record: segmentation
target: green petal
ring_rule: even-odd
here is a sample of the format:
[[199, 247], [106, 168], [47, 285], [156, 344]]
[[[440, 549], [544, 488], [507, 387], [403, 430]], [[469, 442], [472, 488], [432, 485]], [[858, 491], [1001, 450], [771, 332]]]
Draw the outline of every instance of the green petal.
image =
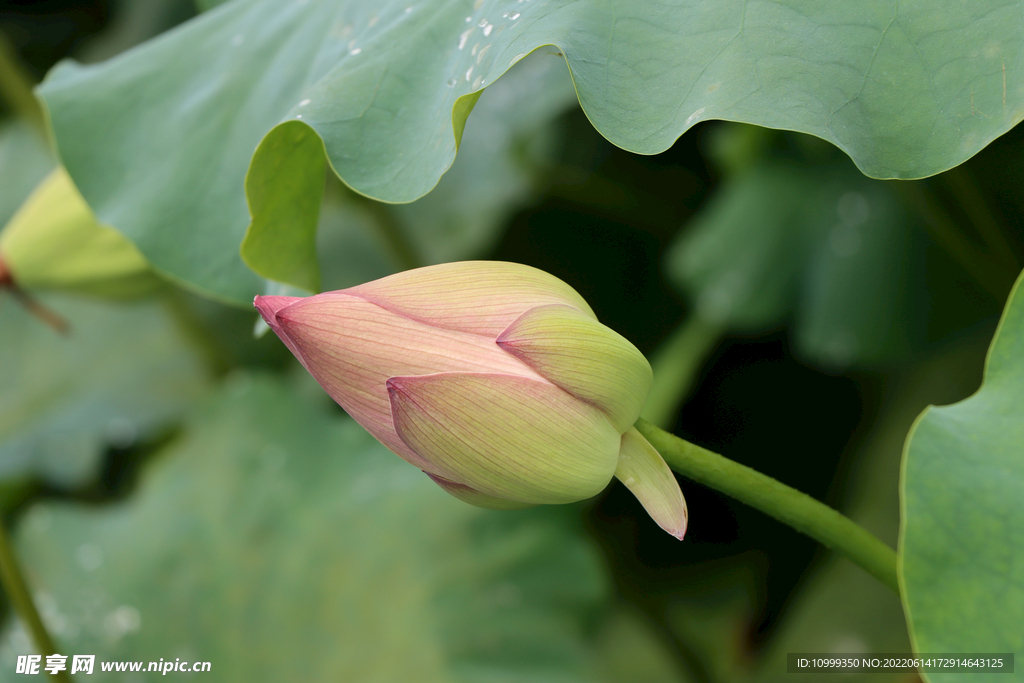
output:
[[511, 510], [532, 507], [529, 504], [488, 496], [468, 486], [449, 481], [441, 477], [426, 473], [430, 478], [449, 494], [458, 499], [478, 507], [497, 510]]
[[400, 273], [345, 290], [349, 294], [361, 297], [392, 312], [430, 325], [494, 338], [522, 313], [535, 306], [550, 304], [565, 304], [594, 318], [591, 309], [578, 293], [561, 280], [545, 272], [525, 265], [504, 262], [468, 261], [425, 267]]
[[611, 329], [567, 306], [549, 305], [531, 309], [512, 322], [496, 340], [499, 346], [528, 365], [550, 381], [577, 397], [598, 406], [607, 416], [620, 434], [629, 429], [639, 416], [653, 381], [652, 371], [646, 359], [632, 344]]
[[618, 461], [619, 435], [600, 411], [548, 383], [516, 376], [484, 373], [442, 373], [426, 376], [392, 377], [387, 382], [395, 428], [402, 441], [431, 464], [433, 474], [477, 490], [485, 495], [530, 504], [568, 503], [588, 498], [600, 492], [612, 478]]
[[615, 475], [637, 498], [652, 518], [659, 526], [677, 539], [682, 540], [686, 531], [688, 518], [686, 504], [678, 484], [672, 472], [656, 449], [634, 428], [630, 428], [622, 437], [618, 468]]

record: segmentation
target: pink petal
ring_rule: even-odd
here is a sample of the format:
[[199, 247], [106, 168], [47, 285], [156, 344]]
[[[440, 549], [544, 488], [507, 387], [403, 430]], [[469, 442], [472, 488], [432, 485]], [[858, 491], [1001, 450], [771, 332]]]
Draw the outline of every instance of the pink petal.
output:
[[258, 310], [263, 318], [267, 323], [275, 332], [279, 329], [277, 324], [276, 315], [278, 311], [287, 306], [297, 302], [303, 300], [303, 297], [257, 295], [254, 300], [254, 305]]
[[444, 264], [407, 271], [345, 290], [347, 294], [361, 297], [397, 314], [434, 326], [480, 335], [493, 339], [518, 316], [533, 306], [549, 304], [564, 304], [579, 310], [593, 318], [593, 313], [585, 301], [566, 283], [543, 271], [525, 265], [503, 262], [469, 261]]
[[284, 308], [303, 299], [302, 297], [274, 296], [258, 296], [254, 300], [254, 305], [257, 309], [266, 323], [304, 366], [308, 368], [299, 348], [291, 341], [281, 327], [277, 319], [277, 313]]
[[543, 381], [534, 371], [499, 349], [493, 341], [474, 335], [430, 326], [395, 314], [363, 299], [344, 292], [329, 292], [300, 300], [277, 311], [276, 320], [285, 338], [291, 342], [308, 370], [327, 392], [360, 424], [390, 449], [422, 469], [433, 472], [433, 466], [399, 439], [394, 427], [385, 381], [396, 375], [424, 375], [460, 371], [493, 372], [528, 377]]

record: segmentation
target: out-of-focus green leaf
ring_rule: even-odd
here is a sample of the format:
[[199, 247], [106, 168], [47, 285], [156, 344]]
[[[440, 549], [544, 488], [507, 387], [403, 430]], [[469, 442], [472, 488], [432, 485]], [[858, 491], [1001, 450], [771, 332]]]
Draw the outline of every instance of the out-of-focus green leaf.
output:
[[598, 638], [599, 647], [604, 661], [603, 665], [608, 683], [676, 683], [691, 680], [683, 671], [679, 661], [664, 641], [660, 641], [653, 628], [643, 615], [631, 609], [620, 607], [612, 612], [602, 625]]
[[207, 11], [229, 0], [195, 0], [195, 4], [197, 8], [201, 11]]
[[26, 122], [0, 122], [0, 225], [6, 224], [18, 209], [26, 198], [54, 167], [54, 162], [40, 137], [39, 132]]
[[108, 22], [98, 34], [86, 38], [75, 49], [73, 54], [75, 58], [86, 63], [92, 63], [108, 59], [157, 35], [194, 16], [196, 12], [196, 7], [191, 0], [110, 0], [111, 14]]
[[[1014, 286], [988, 354], [983, 383], [976, 394], [956, 404], [925, 409], [907, 437], [901, 481], [903, 526], [901, 530], [899, 571], [904, 602], [917, 652], [1024, 652], [1024, 631], [1020, 627], [1024, 608], [1024, 470], [1024, 285], [1024, 276]], [[956, 681], [985, 680], [987, 674], [959, 673]]]
[[[390, 453], [352, 421], [295, 398], [277, 381], [236, 375], [224, 392], [201, 407], [180, 440], [151, 465], [130, 503], [101, 510], [45, 503], [29, 510], [20, 527], [18, 545], [47, 620], [61, 645], [72, 652], [97, 652], [98, 659], [210, 661], [216, 681], [272, 681], [449, 682], [548, 681], [564, 683], [600, 681], [599, 658], [587, 633], [605, 600], [608, 588], [596, 553], [561, 508], [551, 507], [508, 513], [481, 510], [452, 499], [417, 470]], [[22, 635], [8, 632], [8, 657]]]
[[322, 287], [326, 290], [343, 289], [386, 276], [403, 269], [403, 259], [391, 237], [396, 237], [408, 244], [407, 238], [396, 225], [387, 206], [370, 201], [354, 201], [351, 193], [344, 189], [339, 182], [329, 182], [321, 208], [316, 247], [322, 275]]
[[65, 171], [58, 167], [39, 186], [0, 233], [0, 256], [19, 286], [29, 289], [62, 289], [116, 296], [134, 296], [150, 292], [161, 283], [133, 244], [112, 228], [99, 224]]
[[756, 565], [764, 561], [750, 553], [723, 561], [705, 563], [689, 576], [686, 584], [675, 591], [667, 609], [666, 618], [668, 625], [691, 655], [698, 669], [707, 681], [742, 681], [748, 678], [754, 663], [749, 641], [756, 593], [754, 574]]
[[20, 479], [36, 476], [61, 486], [78, 486], [96, 475], [97, 460], [109, 446], [125, 447], [178, 419], [190, 402], [204, 390], [208, 376], [202, 362], [162, 306], [153, 302], [115, 306], [86, 299], [50, 296], [43, 301], [71, 324], [69, 336], [60, 336], [27, 313], [12, 297], [0, 293], [0, 479]]
[[741, 331], [757, 331], [777, 326], [792, 314], [797, 351], [821, 364], [841, 368], [853, 363], [870, 363], [897, 357], [924, 339], [924, 300], [920, 285], [914, 285], [912, 256], [922, 249], [922, 232], [916, 229], [889, 185], [867, 179], [846, 164], [802, 167], [762, 161], [731, 179], [696, 218], [672, 248], [667, 263], [669, 277], [693, 298], [700, 316]]
[[[242, 182], [257, 145], [268, 150], [249, 171], [257, 178], [294, 172], [289, 149], [274, 138], [292, 136], [290, 121], [301, 121], [322, 138], [330, 165], [355, 191], [390, 202], [408, 202], [427, 193], [452, 162], [465, 121], [478, 93], [538, 46], [556, 44], [569, 65], [582, 106], [597, 129], [617, 145], [641, 153], [661, 152], [696, 121], [719, 118], [807, 132], [832, 142], [851, 155], [866, 173], [884, 178], [930, 175], [962, 162], [1019, 121], [1024, 113], [1024, 72], [1019, 65], [1024, 23], [1015, 5], [1004, 0], [982, 0], [969, 6], [810, 2], [631, 3], [626, 0], [403, 2], [236, 0], [217, 7], [138, 49], [91, 68], [66, 64], [54, 70], [42, 88], [64, 162], [99, 219], [124, 232], [156, 266], [210, 294], [242, 302], [261, 288], [236, 254], [248, 222]], [[316, 215], [304, 215], [304, 226], [277, 225], [279, 231], [310, 231]], [[296, 193], [319, 193], [318, 179]]]

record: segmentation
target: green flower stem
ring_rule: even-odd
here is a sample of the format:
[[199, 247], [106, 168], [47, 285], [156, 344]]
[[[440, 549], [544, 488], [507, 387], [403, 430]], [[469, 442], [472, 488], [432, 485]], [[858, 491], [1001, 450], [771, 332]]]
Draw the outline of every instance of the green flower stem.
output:
[[[36, 609], [16, 558], [5, 527], [0, 522], [0, 581], [16, 612], [30, 632], [39, 653], [45, 656], [58, 652]], [[70, 675], [65, 670], [52, 675], [52, 679], [64, 683], [71, 683]]]
[[670, 427], [669, 422], [692, 387], [704, 362], [721, 337], [723, 329], [721, 325], [709, 321], [695, 311], [661, 344], [651, 359], [651, 364], [654, 374], [654, 381], [642, 414], [643, 419], [662, 427]]
[[777, 519], [823, 544], [840, 552], [886, 585], [899, 595], [895, 552], [871, 533], [830, 507], [768, 476], [684, 440], [640, 419], [634, 426], [661, 454], [672, 469], [686, 477], [720, 491]]

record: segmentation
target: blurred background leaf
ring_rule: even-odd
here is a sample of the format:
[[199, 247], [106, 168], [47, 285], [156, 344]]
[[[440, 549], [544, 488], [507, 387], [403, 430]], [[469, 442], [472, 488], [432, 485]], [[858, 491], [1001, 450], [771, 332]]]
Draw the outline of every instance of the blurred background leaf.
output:
[[[175, 658], [210, 661], [217, 680], [337, 680], [339, 675], [359, 681], [604, 681], [593, 637], [607, 601], [607, 582], [598, 558], [563, 508], [546, 507], [508, 514], [482, 510], [452, 500], [422, 474], [387, 451], [355, 423], [295, 397], [279, 381], [239, 373], [195, 411], [181, 437], [149, 467], [132, 501], [104, 509], [48, 504], [33, 507], [22, 521], [19, 544], [47, 621], [63, 647], [78, 652], [102, 652], [109, 658], [151, 660]], [[11, 654], [24, 648], [22, 631], [8, 629], [3, 658], [6, 677]]]
[[[0, 106], [7, 104], [15, 118], [0, 124], [0, 233], [0, 259], [18, 287], [65, 290], [108, 297], [137, 297], [152, 293], [161, 283], [132, 244], [110, 227], [100, 226], [63, 168], [46, 175], [56, 165], [44, 139], [38, 112], [18, 103], [18, 96], [32, 97], [33, 78], [61, 55], [52, 56], [46, 49], [65, 50], [73, 40], [77, 56], [87, 62], [105, 59], [153, 36], [195, 14], [188, 0], [158, 0], [150, 3], [137, 0], [114, 0], [113, 18], [98, 35], [77, 39], [62, 33], [77, 28], [76, 20], [89, 18], [88, 7], [56, 19], [46, 14], [47, 7], [0, 7], [0, 69], [6, 77], [0, 80]], [[32, 59], [28, 64], [20, 59], [13, 46], [18, 46]], [[46, 39], [58, 41], [56, 45], [46, 45]]]
[[162, 282], [150, 269], [148, 264], [132, 243], [110, 227], [99, 224], [64, 170], [58, 167], [39, 185], [0, 233], [0, 256], [14, 281], [19, 287], [31, 289], [61, 289], [114, 297], [135, 297], [153, 293]]
[[868, 368], [894, 368], [920, 354], [932, 352], [950, 335], [993, 313], [1020, 269], [1018, 257], [970, 176], [960, 169], [928, 184], [875, 181], [862, 176], [843, 155], [809, 138], [736, 124], [723, 124], [708, 135], [707, 154], [723, 172], [722, 183], [673, 240], [666, 257], [667, 277], [691, 303], [691, 312], [652, 357], [656, 380], [644, 415], [659, 424], [669, 424], [713, 348], [725, 335], [759, 335], [785, 328], [798, 358], [831, 373]]
[[0, 480], [40, 479], [62, 488], [81, 486], [99, 476], [100, 460], [109, 447], [126, 448], [172, 425], [204, 390], [209, 380], [205, 363], [162, 304], [153, 302], [118, 305], [52, 294], [43, 301], [70, 324], [70, 334], [61, 337], [35, 319], [7, 295], [0, 298]]
[[598, 636], [597, 646], [601, 654], [604, 678], [615, 683], [633, 683], [640, 681], [647, 683], [669, 683], [695, 680], [680, 664], [675, 653], [665, 639], [659, 637], [656, 626], [652, 625], [648, 617], [635, 608], [619, 604], [604, 621]]
[[760, 163], [729, 179], [688, 227], [668, 255], [668, 276], [694, 300], [696, 315], [739, 332], [759, 332], [775, 328], [791, 316], [797, 353], [827, 368], [844, 368], [853, 363], [876, 364], [906, 356], [912, 347], [924, 343], [927, 293], [917, 268], [923, 259], [925, 233], [914, 225], [889, 185], [863, 177], [849, 164], [789, 164], [769, 161]]
[[[901, 194], [902, 185], [866, 179], [844, 159], [826, 150], [800, 154], [793, 162], [764, 154], [729, 175], [713, 197], [686, 227], [669, 251], [666, 265], [670, 279], [694, 302], [695, 314], [710, 323], [741, 333], [760, 333], [789, 323], [797, 355], [827, 370], [841, 370], [853, 365], [874, 367], [899, 361], [934, 341], [932, 299], [927, 273], [938, 271], [940, 277], [962, 282], [967, 275], [979, 274], [974, 296], [1002, 298], [1020, 269], [1003, 254], [978, 254], [977, 261], [948, 268], [926, 221]], [[967, 256], [951, 247], [955, 257]], [[915, 187], [915, 197], [925, 192]]]
[[[973, 335], [957, 344], [950, 344], [891, 377], [879, 418], [857, 449], [857, 456], [842, 496], [844, 513], [895, 548], [900, 527], [899, 474], [906, 435], [921, 409], [930, 403], [951, 402], [969, 394], [979, 381], [986, 343], [985, 335]], [[912, 652], [901, 601], [882, 585], [843, 558], [821, 551], [822, 561], [808, 570], [801, 593], [792, 603], [753, 678], [760, 681], [785, 681], [793, 675], [785, 673], [787, 652], [852, 653]], [[888, 681], [907, 683], [916, 679], [914, 672], [899, 672], [860, 674], [813, 674], [817, 681]]]
[[54, 167], [54, 163], [38, 130], [34, 129], [29, 122], [17, 120], [0, 121], [0, 177], [4, 178], [0, 185], [0, 225], [6, 224], [29, 195]]

